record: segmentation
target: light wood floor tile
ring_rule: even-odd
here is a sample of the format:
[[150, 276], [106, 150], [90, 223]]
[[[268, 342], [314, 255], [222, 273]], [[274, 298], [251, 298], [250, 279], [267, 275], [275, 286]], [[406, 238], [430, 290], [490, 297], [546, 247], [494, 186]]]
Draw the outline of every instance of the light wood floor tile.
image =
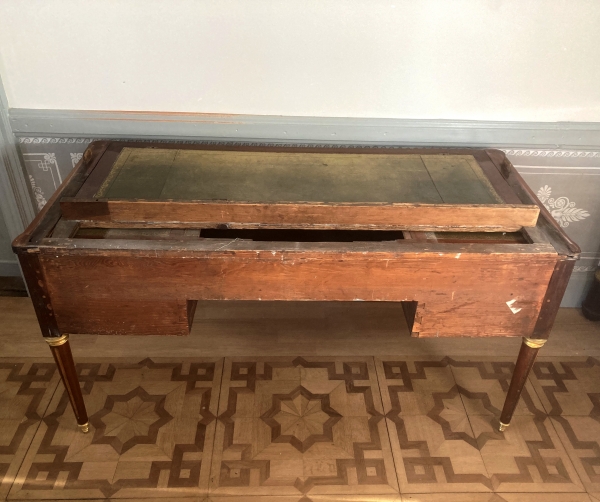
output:
[[208, 497], [205, 502], [308, 502], [312, 499], [308, 499], [305, 497], [300, 495], [286, 496], [213, 496]]
[[207, 492], [222, 366], [222, 360], [181, 360], [177, 361], [157, 359], [111, 361], [90, 359], [76, 364], [90, 421], [90, 431], [87, 435], [78, 432], [62, 383], [55, 393], [34, 438], [9, 495], [10, 499], [82, 499], [106, 497], [116, 498], [177, 497], [199, 498]]
[[478, 442], [479, 448], [495, 492], [501, 493], [512, 492], [520, 493], [529, 492], [581, 492], [585, 491], [572, 463], [549, 418], [529, 415], [518, 415], [514, 416], [508, 429], [503, 433], [497, 432], [497, 421], [491, 417], [483, 415], [470, 415], [469, 419]]
[[446, 357], [439, 359], [424, 359], [408, 358], [401, 356], [391, 356], [384, 358], [375, 358], [376, 365], [385, 413], [395, 416], [437, 414], [442, 411], [459, 413], [465, 415], [465, 410], [450, 365], [450, 359]]
[[466, 414], [452, 412], [436, 417], [421, 415], [398, 416], [387, 418], [387, 422], [401, 493], [466, 492], [492, 492], [492, 486]]
[[404, 494], [401, 502], [502, 502], [505, 500], [493, 493], [430, 493], [426, 494]]
[[314, 495], [276, 496], [210, 496], [205, 502], [402, 502], [402, 498], [400, 494], [388, 495]]
[[301, 502], [402, 502], [402, 496], [398, 494], [394, 495], [312, 495]]
[[[139, 498], [116, 498], [120, 502], [165, 502], [165, 498], [160, 498], [150, 497], [141, 499]], [[204, 496], [199, 497], [184, 497], [173, 499], [177, 502], [209, 502], [208, 498]], [[109, 502], [114, 499], [105, 498], [101, 499], [89, 499], [81, 499], [81, 502]], [[34, 499], [38, 502], [55, 502], [57, 499]]]
[[471, 493], [451, 494], [446, 493], [442, 494], [424, 494], [404, 495], [401, 502], [590, 502], [590, 497], [584, 493], [563, 493], [559, 494], [537, 493], [525, 493], [481, 494]]
[[396, 356], [376, 360], [378, 375], [401, 493], [455, 492], [491, 492], [491, 484], [450, 367], [451, 360], [447, 357], [437, 360], [418, 360]]
[[[489, 415], [498, 418], [504, 403], [514, 368], [516, 358], [489, 357], [467, 358], [458, 356], [449, 358], [449, 364], [458, 387], [459, 392], [468, 415]], [[537, 395], [531, 382], [527, 381], [519, 402], [515, 411], [515, 415], [544, 415], [545, 411]]]
[[590, 357], [563, 357], [559, 358], [540, 358], [534, 365], [530, 379], [540, 398], [544, 407], [549, 415], [554, 416], [564, 414], [585, 416], [592, 415], [600, 417], [600, 358]]
[[580, 477], [587, 491], [591, 492], [600, 493], [600, 416], [574, 416], [563, 415], [551, 417], [552, 422]]
[[284, 496], [216, 496], [212, 495], [204, 502], [402, 502], [402, 498], [400, 494], [388, 495], [380, 495], [306, 495]]
[[7, 495], [34, 435], [39, 426], [44, 412], [48, 406], [59, 381], [59, 377], [53, 359], [40, 359], [35, 361], [31, 359], [8, 359], [0, 358], [0, 501]]
[[404, 494], [401, 502], [505, 502], [505, 500], [498, 495], [493, 493], [431, 493], [427, 494]]
[[350, 358], [226, 358], [225, 362], [211, 477], [210, 496], [286, 496], [313, 499], [317, 497], [346, 495], [361, 496], [366, 500], [377, 495], [399, 495], [373, 359], [357, 356]]
[[554, 493], [502, 493], [502, 500], [506, 500], [506, 502], [591, 502], [590, 494], [582, 493], [562, 493], [558, 494]]

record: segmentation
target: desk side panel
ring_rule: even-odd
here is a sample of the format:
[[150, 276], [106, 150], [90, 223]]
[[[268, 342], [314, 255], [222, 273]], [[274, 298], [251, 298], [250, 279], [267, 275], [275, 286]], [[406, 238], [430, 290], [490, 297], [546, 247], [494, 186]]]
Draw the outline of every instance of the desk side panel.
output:
[[188, 300], [207, 300], [384, 301], [417, 301], [413, 335], [427, 337], [466, 336], [528, 336], [532, 333], [558, 256], [550, 253], [479, 254], [475, 253], [310, 253], [266, 251], [221, 253], [216, 252], [194, 257], [143, 257], [129, 256], [59, 255], [43, 254], [41, 258], [60, 331], [120, 334], [157, 334], [168, 327], [179, 315], [176, 306], [182, 309]]
[[165, 335], [174, 336], [189, 335], [195, 302], [179, 301], [163, 301], [159, 299], [155, 301], [139, 300], [135, 298], [126, 298], [106, 299], [102, 298], [88, 299], [81, 298], [65, 301], [61, 298], [56, 300], [60, 311], [58, 324], [61, 332], [72, 334], [77, 333], [111, 335]]

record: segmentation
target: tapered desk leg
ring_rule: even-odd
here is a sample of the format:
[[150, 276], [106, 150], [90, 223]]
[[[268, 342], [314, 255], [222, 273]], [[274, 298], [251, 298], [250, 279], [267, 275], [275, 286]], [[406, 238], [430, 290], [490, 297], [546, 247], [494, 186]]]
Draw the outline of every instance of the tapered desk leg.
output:
[[87, 433], [89, 429], [88, 418], [71, 351], [67, 334], [58, 337], [49, 337], [45, 338], [50, 348], [69, 398], [79, 428], [82, 432]]
[[519, 354], [501, 415], [499, 430], [504, 431], [509, 425], [521, 394], [540, 348], [546, 343], [547, 339], [537, 339], [523, 338], [523, 342]]

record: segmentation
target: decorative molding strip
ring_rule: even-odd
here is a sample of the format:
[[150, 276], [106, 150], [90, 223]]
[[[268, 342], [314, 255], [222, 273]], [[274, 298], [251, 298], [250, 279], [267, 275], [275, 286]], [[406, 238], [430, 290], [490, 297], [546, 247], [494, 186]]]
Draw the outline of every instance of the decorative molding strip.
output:
[[[514, 162], [512, 163], [517, 169], [522, 170], [531, 170], [535, 173], [536, 170], [560, 171], [561, 170], [566, 171], [570, 174], [572, 174], [576, 171], [581, 172], [580, 174], [591, 175], [596, 175], [600, 174], [600, 164], [598, 167], [580, 166], [567, 166], [563, 165], [559, 166], [543, 165], [528, 165], [518, 164]], [[559, 172], [549, 172], [545, 174], [564, 174]], [[598, 171], [597, 173], [593, 171]]]
[[502, 149], [508, 155], [518, 157], [543, 157], [570, 158], [575, 157], [582, 158], [580, 157], [589, 158], [600, 158], [600, 151], [574, 150], [556, 150], [534, 149]]
[[20, 144], [87, 144], [92, 142], [95, 138], [84, 138], [42, 137], [19, 137], [18, 140]]
[[151, 139], [168, 138], [245, 141], [300, 142], [402, 145], [429, 145], [506, 147], [512, 151], [527, 152], [539, 147], [545, 151], [600, 149], [600, 123], [542, 122], [518, 122], [356, 118], [299, 117], [138, 112], [24, 109], [16, 108], [9, 111], [11, 127], [17, 136], [35, 137], [104, 138], [144, 138]]
[[[500, 148], [502, 151], [511, 156], [542, 157], [600, 158], [600, 151], [578, 150], [517, 150]], [[87, 144], [103, 138], [69, 137], [55, 137], [19, 136], [17, 141], [21, 144]], [[187, 140], [169, 139], [155, 139], [137, 138], [138, 141], [159, 142], [163, 142], [167, 143], [174, 142], [192, 143], [215, 144], [232, 144], [231, 142], [223, 141]], [[519, 166], [529, 169], [577, 169], [600, 170], [600, 167], [586, 167], [554, 166]], [[282, 146], [314, 146], [311, 144], [304, 144], [300, 145], [296, 143], [283, 144], [279, 142], [251, 142], [263, 146], [275, 145]], [[359, 146], [364, 147], [364, 145], [348, 144], [344, 144], [345, 147]], [[234, 142], [234, 144], [246, 144], [252, 141]], [[339, 146], [339, 143], [329, 145], [322, 146]], [[391, 145], [383, 145], [379, 146], [389, 148]], [[376, 148], [377, 144], [372, 146]]]
[[573, 272], [576, 273], [593, 273], [597, 270], [597, 266], [575, 266]]

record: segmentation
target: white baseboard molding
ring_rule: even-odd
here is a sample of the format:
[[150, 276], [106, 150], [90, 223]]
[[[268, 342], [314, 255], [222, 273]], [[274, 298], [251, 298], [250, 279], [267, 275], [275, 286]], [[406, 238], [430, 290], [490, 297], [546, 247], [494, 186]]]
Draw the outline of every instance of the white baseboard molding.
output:
[[544, 122], [515, 122], [446, 120], [304, 117], [137, 112], [27, 109], [13, 108], [8, 111], [13, 133], [19, 136], [39, 136], [168, 139], [168, 138], [246, 141], [378, 144], [409, 145], [477, 146], [520, 148], [551, 148], [600, 149], [600, 123]]

